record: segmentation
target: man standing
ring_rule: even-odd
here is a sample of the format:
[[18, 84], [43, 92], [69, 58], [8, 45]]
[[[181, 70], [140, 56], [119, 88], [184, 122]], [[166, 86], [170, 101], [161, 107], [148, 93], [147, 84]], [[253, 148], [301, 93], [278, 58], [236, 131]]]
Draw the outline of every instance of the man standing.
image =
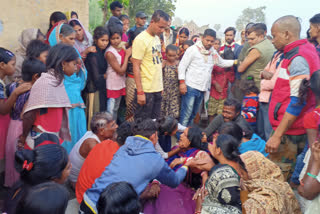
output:
[[164, 42], [164, 47], [166, 47], [171, 44], [175, 44], [176, 42], [177, 32], [172, 29], [171, 26], [171, 18], [169, 22], [169, 23], [163, 34]]
[[123, 8], [123, 6], [119, 1], [115, 1], [110, 4], [110, 8], [112, 15], [108, 21], [106, 22], [105, 26], [108, 26], [109, 22], [115, 23], [116, 24], [121, 23], [122, 25], [122, 23], [119, 18], [121, 16]]
[[266, 29], [266, 25], [262, 23], [258, 23], [253, 25], [248, 31], [247, 39], [250, 46], [247, 52], [247, 55], [243, 61], [239, 64], [238, 71], [241, 75], [241, 80], [246, 80], [248, 76], [253, 76], [255, 83], [256, 87], [260, 89], [260, 82], [261, 80], [260, 73], [270, 61], [275, 51], [274, 47], [269, 40], [265, 38]]
[[280, 166], [286, 179], [289, 179], [294, 168], [296, 157], [303, 149], [307, 140], [306, 132], [303, 126], [303, 117], [306, 112], [315, 106], [315, 98], [309, 90], [307, 100], [303, 102], [300, 101], [299, 90], [301, 83], [304, 78], [309, 78], [314, 72], [320, 68], [319, 58], [314, 47], [306, 39], [300, 40], [300, 36], [301, 26], [297, 18], [293, 16], [284, 16], [274, 22], [271, 31], [273, 38], [272, 42], [276, 48], [284, 53], [284, 57], [272, 95], [269, 108], [269, 116], [272, 127], [274, 131], [271, 136], [266, 145], [266, 152], [270, 153], [270, 159]]
[[137, 28], [142, 28], [140, 27], [147, 28], [145, 27], [146, 21], [148, 17], [144, 12], [140, 11], [136, 13], [135, 23], [137, 24], [131, 28], [130, 28], [127, 34], [129, 35], [133, 34], [130, 32], [134, 32]]
[[194, 45], [188, 48], [185, 53], [179, 65], [178, 72], [179, 70], [179, 80], [180, 84], [179, 86], [182, 96], [180, 118], [180, 124], [185, 126], [189, 126], [192, 121], [199, 110], [202, 101], [204, 97], [204, 92], [210, 88], [211, 75], [213, 68], [215, 64], [221, 67], [230, 67], [234, 65], [235, 61], [233, 60], [225, 60], [220, 57], [218, 53], [214, 50], [212, 46], [216, 38], [216, 32], [210, 28], [205, 31], [201, 41], [199, 41]]
[[149, 26], [146, 31], [139, 34], [134, 40], [132, 50], [132, 58], [134, 77], [136, 85], [136, 97], [135, 101], [136, 103], [135, 118], [150, 118], [154, 119], [160, 116], [161, 99], [162, 101], [161, 93], [163, 89], [162, 70], [161, 41], [160, 43], [159, 35], [163, 33], [168, 24], [170, 16], [161, 10], [156, 10], [153, 15]]
[[[225, 42], [224, 46], [221, 47], [219, 51], [220, 56], [224, 59], [238, 59], [240, 53], [243, 46], [240, 45], [236, 43], [235, 42], [236, 29], [233, 27], [229, 27], [224, 31], [225, 37]], [[238, 80], [240, 79], [240, 75], [237, 71], [237, 67], [235, 66], [231, 67], [233, 68], [228, 68], [224, 70], [231, 73], [234, 78]], [[231, 90], [233, 83], [230, 83], [229, 86], [228, 92], [228, 96], [229, 98], [231, 94]]]

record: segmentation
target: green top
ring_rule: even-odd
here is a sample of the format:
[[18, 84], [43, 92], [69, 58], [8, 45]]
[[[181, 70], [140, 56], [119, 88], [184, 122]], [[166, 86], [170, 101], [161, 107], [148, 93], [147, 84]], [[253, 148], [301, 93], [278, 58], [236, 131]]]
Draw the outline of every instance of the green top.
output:
[[256, 84], [256, 85], [260, 90], [260, 83], [261, 79], [260, 75], [261, 71], [263, 71], [266, 66], [270, 61], [275, 51], [276, 51], [273, 45], [270, 40], [266, 39], [264, 39], [264, 40], [257, 44], [247, 49], [246, 56], [247, 56], [252, 49], [255, 49], [259, 51], [260, 55], [260, 56], [255, 62], [251, 64], [241, 76], [241, 79], [244, 80], [248, 77], [246, 76], [252, 75]]

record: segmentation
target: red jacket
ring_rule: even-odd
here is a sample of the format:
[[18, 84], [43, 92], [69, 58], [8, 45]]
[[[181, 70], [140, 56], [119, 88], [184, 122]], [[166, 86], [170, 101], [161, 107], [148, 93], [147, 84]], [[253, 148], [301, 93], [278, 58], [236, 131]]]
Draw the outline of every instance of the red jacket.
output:
[[[231, 83], [234, 82], [235, 78], [233, 67], [229, 68], [227, 68], [228, 70], [227, 72], [225, 68], [223, 68], [219, 67], [215, 65], [212, 72], [211, 88], [210, 92], [210, 96], [217, 100], [219, 100], [226, 99], [227, 97], [228, 83], [231, 82]], [[216, 82], [222, 87], [223, 91], [222, 93], [217, 92], [214, 85]]]
[[[295, 57], [301, 56], [308, 62], [310, 70], [310, 77], [314, 71], [318, 70], [320, 67], [319, 57], [318, 57], [314, 46], [309, 43], [306, 39], [302, 39], [294, 42], [286, 46], [284, 50], [284, 58], [280, 69], [278, 78], [275, 85], [270, 103], [269, 110], [269, 116], [271, 124], [274, 130], [277, 128], [281, 121], [291, 100], [290, 95], [290, 80], [289, 82], [290, 74], [288, 68]], [[310, 90], [309, 90], [307, 99], [307, 103], [296, 120], [288, 130], [285, 134], [290, 135], [301, 135], [306, 133], [303, 124], [303, 118], [305, 113], [309, 111], [315, 107], [315, 100], [314, 96]]]

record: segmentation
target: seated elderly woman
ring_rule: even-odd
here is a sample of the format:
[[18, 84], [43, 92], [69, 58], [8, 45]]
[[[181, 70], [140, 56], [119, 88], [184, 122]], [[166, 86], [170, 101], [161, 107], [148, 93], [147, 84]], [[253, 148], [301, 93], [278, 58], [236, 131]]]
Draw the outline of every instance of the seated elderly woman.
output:
[[[177, 214], [175, 213], [193, 214], [195, 209], [195, 203], [192, 199], [194, 192], [190, 187], [199, 187], [201, 184], [201, 178], [199, 170], [190, 169], [184, 183], [180, 184], [177, 188], [174, 189], [162, 184], [160, 186], [160, 192], [157, 199], [153, 202], [149, 201], [145, 204], [144, 209], [145, 214], [163, 213], [167, 213]], [[179, 145], [172, 148], [172, 152], [179, 148], [179, 152], [168, 159], [167, 158], [167, 162], [173, 170], [177, 170], [182, 167], [185, 162], [194, 158], [200, 159], [202, 155], [201, 154], [206, 152], [194, 148], [192, 147], [197, 147], [201, 144], [202, 134], [200, 128], [191, 127], [187, 127], [184, 131], [180, 138]]]
[[[218, 213], [218, 210], [223, 210], [223, 213], [241, 213], [241, 203], [242, 201], [242, 213], [301, 213], [299, 206], [293, 192], [288, 183], [284, 181], [284, 178], [279, 167], [271, 161], [267, 159], [264, 155], [256, 151], [250, 151], [240, 155], [238, 150], [239, 140], [229, 135], [220, 134], [213, 144], [209, 144], [208, 148], [212, 156], [219, 161], [219, 165], [215, 165], [209, 158], [199, 160], [195, 159], [193, 161], [198, 163], [198, 168], [202, 170], [210, 171], [208, 179], [204, 188], [198, 190], [194, 197], [197, 201], [197, 207], [196, 211], [200, 213]], [[240, 182], [241, 184], [241, 202], [240, 201]], [[233, 193], [226, 187], [232, 187]], [[219, 183], [223, 184], [223, 187], [219, 186]], [[207, 176], [203, 175], [204, 179]], [[233, 196], [230, 199], [229, 195]], [[232, 169], [230, 172], [230, 166]]]

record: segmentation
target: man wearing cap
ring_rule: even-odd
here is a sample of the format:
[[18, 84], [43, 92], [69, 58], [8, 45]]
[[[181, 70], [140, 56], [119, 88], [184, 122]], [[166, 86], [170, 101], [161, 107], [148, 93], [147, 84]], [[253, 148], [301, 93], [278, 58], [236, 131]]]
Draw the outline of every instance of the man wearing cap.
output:
[[146, 29], [146, 25], [145, 27], [146, 21], [148, 17], [144, 12], [140, 11], [136, 13], [136, 17], [135, 19], [136, 25], [130, 29], [129, 30], [127, 34], [128, 36], [133, 35], [129, 33], [131, 32], [133, 32], [137, 29], [136, 28], [144, 27], [142, 28]]

